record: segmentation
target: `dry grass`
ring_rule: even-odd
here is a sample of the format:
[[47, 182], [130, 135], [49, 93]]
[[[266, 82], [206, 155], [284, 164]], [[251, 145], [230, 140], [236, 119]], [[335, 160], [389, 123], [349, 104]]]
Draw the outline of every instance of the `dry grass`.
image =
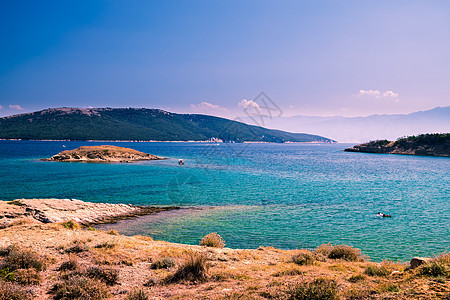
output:
[[88, 300], [98, 300], [107, 298], [109, 294], [108, 290], [105, 284], [98, 280], [92, 279], [84, 276], [77, 275], [54, 284], [50, 291], [50, 293], [54, 295], [54, 300], [67, 300], [71, 299]]
[[0, 281], [0, 300], [28, 300], [32, 299], [32, 298], [31, 294], [27, 292], [24, 288], [16, 284], [5, 282]]
[[198, 282], [205, 282], [207, 279], [207, 272], [208, 268], [207, 259], [205, 255], [201, 253], [195, 252], [190, 252], [187, 256], [186, 260], [180, 265], [174, 274], [166, 278], [166, 283], [175, 283], [183, 281]]
[[224, 248], [225, 244], [225, 243], [221, 236], [215, 232], [213, 233], [208, 234], [202, 238], [199, 244], [201, 246], [211, 247], [220, 248]]
[[363, 259], [361, 255], [361, 251], [360, 250], [347, 245], [335, 245], [331, 250], [329, 254], [328, 253], [328, 258], [333, 259], [342, 259], [348, 261], [362, 261]]
[[1, 249], [0, 253], [3, 258], [0, 264], [0, 269], [7, 269], [10, 271], [14, 271], [20, 269], [28, 269], [33, 268], [37, 271], [41, 271], [46, 269], [47, 264], [47, 258], [39, 254], [34, 251], [24, 247], [19, 246], [15, 244], [5, 248]]
[[175, 260], [171, 257], [163, 257], [151, 264], [151, 269], [167, 269], [171, 268], [175, 266]]
[[333, 279], [319, 277], [310, 282], [300, 282], [288, 293], [289, 295], [288, 299], [303, 300], [332, 300], [339, 299], [337, 284]]
[[[24, 297], [31, 296], [26, 291], [33, 291], [34, 299], [100, 299], [110, 294], [112, 299], [146, 299], [144, 293], [154, 299], [303, 299], [300, 297], [319, 297], [333, 299], [335, 289], [340, 299], [445, 299], [450, 292], [450, 280], [435, 264], [448, 270], [450, 260], [448, 254], [438, 255], [427, 264], [412, 270], [406, 270], [406, 264], [387, 262], [377, 263], [366, 261], [350, 261], [327, 258], [336, 246], [325, 244], [312, 251], [304, 250], [283, 250], [270, 247], [261, 247], [257, 250], [248, 249], [244, 250], [176, 244], [139, 237], [113, 236], [103, 231], [75, 230], [49, 224], [5, 228], [0, 230], [0, 263], [2, 264], [13, 248], [10, 241], [16, 241], [22, 250], [31, 250], [46, 262], [47, 270], [38, 272], [35, 268], [8, 270], [1, 274], [0, 283], [5, 287], [24, 293]], [[77, 244], [70, 241], [78, 241], [90, 250], [67, 255], [64, 250]], [[311, 255], [316, 261], [297, 264], [293, 264], [293, 257], [301, 253], [302, 259], [308, 261]], [[171, 268], [164, 258], [171, 258], [178, 263]], [[150, 267], [159, 261], [170, 269]], [[17, 273], [21, 273], [22, 286], [15, 282]], [[39, 285], [33, 278], [36, 273], [41, 277]], [[54, 262], [44, 259], [48, 254], [55, 258]], [[61, 241], [71, 242], [59, 248]], [[368, 268], [370, 274], [364, 274]], [[47, 294], [51, 288], [53, 294]], [[383, 268], [388, 271], [379, 272]]]
[[135, 289], [127, 295], [126, 300], [147, 300], [149, 299], [149, 295], [143, 290], [141, 289]]

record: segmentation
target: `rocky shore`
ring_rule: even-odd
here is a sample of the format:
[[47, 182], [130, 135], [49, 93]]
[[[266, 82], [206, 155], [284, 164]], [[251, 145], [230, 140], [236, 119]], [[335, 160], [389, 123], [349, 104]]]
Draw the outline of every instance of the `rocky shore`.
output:
[[173, 209], [177, 209], [177, 207], [164, 207], [136, 206], [124, 204], [92, 203], [74, 199], [18, 199], [8, 202], [4, 201], [0, 201], [0, 228], [4, 228], [9, 226], [15, 222], [29, 221], [39, 223], [55, 223], [73, 220], [83, 225], [88, 225], [114, 222], [121, 219], [126, 219]]
[[165, 158], [138, 151], [133, 149], [108, 145], [103, 145], [101, 146], [83, 146], [76, 149], [63, 151], [49, 158], [43, 159], [45, 161], [75, 162], [133, 162], [147, 160], [160, 160]]
[[424, 134], [417, 136], [412, 136], [399, 139], [396, 141], [378, 140], [354, 146], [354, 147], [345, 149], [344, 151], [351, 152], [377, 153], [384, 154], [420, 155], [421, 156], [437, 156], [450, 157], [450, 134]]
[[114, 231], [104, 231], [79, 226], [77, 222], [88, 224], [133, 216], [142, 212], [142, 208], [123, 204], [97, 204], [67, 199], [20, 199], [9, 202], [0, 201], [0, 219], [5, 225], [0, 231], [0, 299], [176, 299], [450, 299], [450, 254], [444, 253], [432, 258], [415, 258], [409, 263], [385, 261], [380, 263], [372, 262], [357, 249], [350, 246], [325, 244], [314, 249], [284, 250], [262, 246], [257, 249], [232, 249], [223, 247], [226, 242], [214, 232], [198, 240], [201, 245], [186, 245], [154, 240], [145, 236], [123, 236]]

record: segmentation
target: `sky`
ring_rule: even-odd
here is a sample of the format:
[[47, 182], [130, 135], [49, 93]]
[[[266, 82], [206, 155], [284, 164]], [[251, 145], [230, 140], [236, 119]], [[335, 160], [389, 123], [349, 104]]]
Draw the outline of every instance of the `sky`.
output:
[[211, 114], [231, 118], [242, 115], [247, 108], [260, 108], [263, 104], [258, 97], [262, 91], [279, 115], [348, 116], [406, 113], [450, 105], [450, 1], [397, 1], [335, 0], [281, 1], [249, 0], [131, 1], [117, 0], [37, 1], [3, 0], [0, 5], [0, 116], [9, 115], [56, 107], [135, 107], [158, 108], [174, 112]]

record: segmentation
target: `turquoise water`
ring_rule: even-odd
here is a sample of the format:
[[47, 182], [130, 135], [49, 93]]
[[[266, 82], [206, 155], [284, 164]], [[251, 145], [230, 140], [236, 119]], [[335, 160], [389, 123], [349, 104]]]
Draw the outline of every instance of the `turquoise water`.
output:
[[[42, 162], [39, 158], [48, 157], [66, 149], [71, 149], [84, 145], [97, 145], [106, 143], [80, 142], [0, 141], [0, 199], [9, 200], [20, 198], [75, 198], [87, 201], [155, 205], [174, 205], [203, 208], [165, 213], [157, 217], [146, 217], [110, 225], [124, 234], [142, 234], [174, 242], [197, 244], [200, 238], [210, 232], [218, 232], [231, 248], [253, 248], [270, 245], [284, 249], [312, 248], [326, 242], [349, 244], [362, 249], [365, 254], [376, 260], [382, 259], [407, 260], [416, 255], [430, 255], [445, 251], [450, 245], [450, 212], [449, 197], [450, 159], [446, 158], [354, 153], [342, 152], [348, 144], [315, 145], [311, 144], [216, 144], [194, 143], [107, 143], [131, 148], [170, 158], [163, 161], [154, 161], [129, 164], [105, 164]], [[377, 211], [392, 214], [392, 218], [376, 218]], [[185, 159], [185, 166], [176, 165], [179, 158]]]

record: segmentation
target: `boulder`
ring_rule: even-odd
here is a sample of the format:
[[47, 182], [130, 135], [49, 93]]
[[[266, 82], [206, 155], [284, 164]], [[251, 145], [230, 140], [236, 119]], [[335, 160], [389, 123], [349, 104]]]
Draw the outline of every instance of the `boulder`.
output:
[[420, 266], [421, 265], [425, 264], [430, 261], [430, 258], [420, 257], [413, 257], [410, 262], [410, 269], [414, 269]]

